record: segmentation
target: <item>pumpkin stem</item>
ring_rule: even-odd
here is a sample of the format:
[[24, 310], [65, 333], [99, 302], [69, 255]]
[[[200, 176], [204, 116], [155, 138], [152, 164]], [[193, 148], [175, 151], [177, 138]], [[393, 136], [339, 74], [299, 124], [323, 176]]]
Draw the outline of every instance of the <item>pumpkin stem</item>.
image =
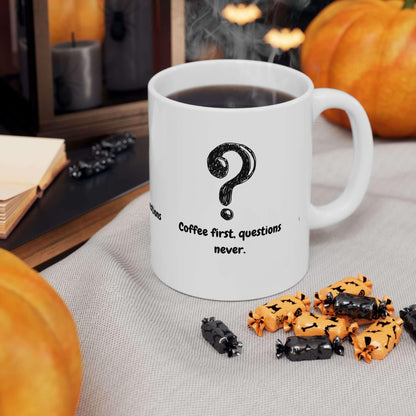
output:
[[405, 0], [404, 2], [403, 9], [414, 9], [415, 0]]

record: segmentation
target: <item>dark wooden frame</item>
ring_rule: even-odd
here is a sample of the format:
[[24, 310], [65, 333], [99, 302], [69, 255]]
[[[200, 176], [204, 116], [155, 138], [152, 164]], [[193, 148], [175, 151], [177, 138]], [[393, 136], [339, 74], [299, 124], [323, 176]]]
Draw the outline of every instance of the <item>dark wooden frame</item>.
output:
[[[51, 48], [49, 39], [48, 0], [34, 0], [33, 5], [33, 17], [35, 57], [38, 135], [45, 137], [61, 137], [69, 139], [72, 143], [92, 137], [100, 136], [128, 130], [140, 137], [148, 134], [147, 104], [146, 100], [108, 106], [77, 112], [55, 115], [54, 108], [53, 85], [51, 54]], [[171, 39], [170, 64], [175, 65], [185, 62], [185, 0], [171, 0]], [[166, 0], [154, 0], [157, 2]]]

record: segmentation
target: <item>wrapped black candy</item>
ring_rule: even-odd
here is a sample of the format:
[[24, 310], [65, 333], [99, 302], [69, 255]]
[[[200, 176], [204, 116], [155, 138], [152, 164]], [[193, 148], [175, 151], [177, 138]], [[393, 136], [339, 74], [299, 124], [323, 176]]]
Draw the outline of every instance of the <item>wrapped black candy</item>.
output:
[[110, 154], [104, 153], [100, 158], [94, 159], [84, 160], [80, 160], [76, 161], [69, 165], [68, 169], [70, 177], [76, 179], [80, 179], [92, 176], [110, 168], [115, 162], [115, 160]]
[[133, 146], [136, 140], [135, 136], [129, 132], [124, 133], [115, 135], [105, 139], [101, 140], [99, 143], [95, 143], [92, 147], [92, 153], [94, 157], [99, 157], [103, 151], [107, 151], [112, 153], [114, 155], [118, 154]]
[[385, 319], [387, 315], [392, 316], [394, 315], [394, 308], [391, 299], [386, 296], [385, 295], [381, 301], [375, 297], [354, 295], [349, 293], [341, 293], [334, 297], [333, 297], [332, 293], [328, 293], [324, 306], [328, 307], [332, 305], [335, 314], [347, 316], [354, 320], [363, 321], [362, 323], [367, 323], [364, 321], [372, 321], [381, 318]]
[[75, 161], [68, 167], [70, 177], [77, 179], [88, 177], [95, 175], [107, 169], [116, 163], [116, 155], [133, 146], [136, 140], [132, 133], [126, 131], [125, 133], [116, 135], [102, 140], [98, 143], [93, 144], [91, 150], [93, 159]]
[[221, 320], [217, 320], [213, 317], [208, 318], [204, 318], [202, 321], [201, 331], [204, 338], [221, 354], [227, 353], [229, 357], [238, 356], [240, 355], [240, 352], [243, 345], [242, 342], [238, 341], [237, 338]]
[[288, 359], [292, 361], [314, 360], [323, 359], [329, 359], [334, 351], [338, 355], [344, 355], [344, 348], [341, 344], [342, 340], [338, 337], [335, 337], [332, 343], [327, 335], [320, 335], [318, 336], [311, 336], [307, 337], [295, 336], [287, 337], [285, 345], [279, 338], [276, 342], [276, 357], [280, 359], [284, 353]]
[[404, 322], [404, 325], [405, 329], [409, 332], [412, 337], [416, 340], [416, 304], [414, 304], [407, 307], [399, 311], [400, 317]]

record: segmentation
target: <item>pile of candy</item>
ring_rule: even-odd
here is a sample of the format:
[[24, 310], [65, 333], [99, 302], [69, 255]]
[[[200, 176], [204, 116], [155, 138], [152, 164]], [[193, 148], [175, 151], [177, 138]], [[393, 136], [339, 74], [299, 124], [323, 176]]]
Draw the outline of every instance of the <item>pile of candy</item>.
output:
[[[288, 337], [284, 345], [278, 338], [276, 345], [276, 355], [279, 359], [284, 355], [292, 361], [298, 361], [330, 358], [333, 352], [342, 356], [345, 350], [341, 343], [347, 339], [353, 343], [356, 360], [363, 359], [367, 362], [384, 359], [391, 350], [399, 343], [403, 324], [416, 341], [416, 305], [412, 305], [400, 311], [400, 317], [394, 317], [394, 309], [392, 300], [386, 296], [381, 299], [368, 296], [372, 289], [372, 283], [366, 276], [359, 274], [357, 278], [349, 277], [322, 289], [315, 293], [313, 306], [321, 313], [309, 312], [311, 303], [309, 298], [300, 291], [294, 295], [285, 295], [258, 307], [248, 315], [248, 327], [254, 330], [258, 336], [263, 336], [263, 330], [274, 332], [281, 328], [288, 331], [293, 329], [295, 336]], [[203, 335], [221, 354], [227, 352], [229, 356], [239, 355], [242, 345], [231, 331], [220, 321], [204, 319], [202, 327]], [[360, 333], [359, 325], [370, 325]]]

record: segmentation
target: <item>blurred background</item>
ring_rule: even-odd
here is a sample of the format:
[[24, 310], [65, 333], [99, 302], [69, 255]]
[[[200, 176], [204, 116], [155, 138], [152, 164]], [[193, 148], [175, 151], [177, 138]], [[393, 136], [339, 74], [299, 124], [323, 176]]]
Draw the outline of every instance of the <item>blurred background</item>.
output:
[[224, 58], [265, 60], [293, 67], [299, 69], [299, 48], [304, 40], [304, 32], [310, 22], [332, 0], [264, 0], [242, 3], [230, 2], [223, 0], [186, 0], [186, 57], [188, 61], [201, 59]]
[[222, 0], [0, 0], [1, 7], [0, 26], [0, 98], [1, 124], [14, 133], [58, 137], [66, 137], [68, 148], [83, 145], [90, 137], [130, 130], [140, 137], [147, 134], [146, 85], [151, 76], [162, 69], [181, 62], [205, 59], [227, 58], [263, 60], [299, 68], [299, 50], [305, 37], [304, 32], [311, 21], [331, 0], [261, 0], [250, 2], [233, 2]]

